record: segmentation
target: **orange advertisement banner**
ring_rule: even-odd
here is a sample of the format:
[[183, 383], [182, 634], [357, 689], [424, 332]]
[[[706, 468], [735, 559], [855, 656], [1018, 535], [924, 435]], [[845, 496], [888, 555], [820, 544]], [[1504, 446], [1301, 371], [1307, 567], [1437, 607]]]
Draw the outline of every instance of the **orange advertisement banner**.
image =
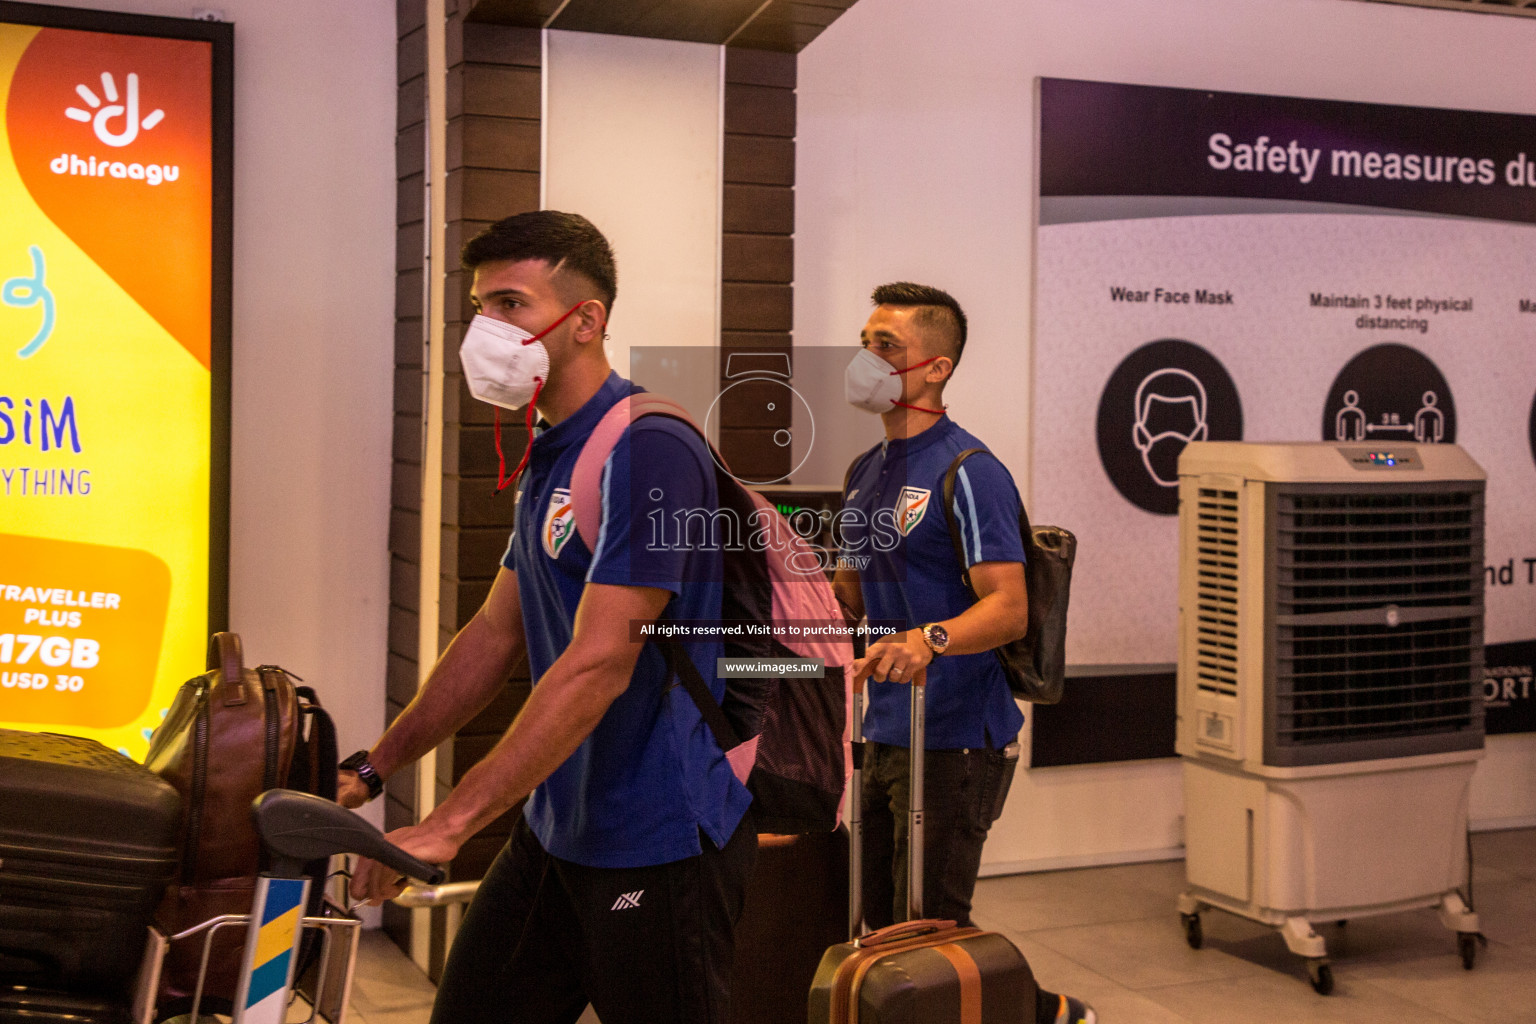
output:
[[68, 722], [94, 728], [119, 727], [132, 721], [148, 702], [160, 648], [171, 578], [165, 563], [147, 552], [89, 544], [0, 535], [6, 563], [0, 569], [0, 719], [28, 723]]

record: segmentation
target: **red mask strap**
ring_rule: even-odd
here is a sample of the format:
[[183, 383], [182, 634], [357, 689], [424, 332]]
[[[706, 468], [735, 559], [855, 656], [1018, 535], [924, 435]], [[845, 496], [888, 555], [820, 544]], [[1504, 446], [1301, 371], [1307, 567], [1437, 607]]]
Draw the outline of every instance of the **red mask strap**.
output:
[[893, 400], [893, 405], [921, 412], [937, 415], [943, 415], [947, 409], [947, 406], [937, 410], [917, 406], [906, 403]]
[[893, 370], [890, 375], [901, 375], [915, 369], [920, 368], [936, 361], [941, 356], [935, 356], [901, 370]]
[[[947, 407], [936, 410], [917, 406], [898, 401], [892, 400], [894, 406], [911, 409], [917, 411], [937, 415], [943, 415]], [[900, 375], [915, 369], [920, 368], [936, 361], [941, 356], [935, 356], [901, 370], [892, 370], [890, 375]]]
[[582, 300], [573, 306], [561, 316], [542, 331], [532, 337], [527, 339], [521, 343], [526, 346], [541, 339], [557, 327], [567, 319], [588, 300]]
[[[535, 391], [528, 404], [525, 422], [528, 435], [528, 442], [520, 462], [510, 476], [505, 475], [505, 460], [501, 440], [501, 427], [500, 406], [496, 407], [494, 415], [494, 434], [495, 446], [498, 457], [498, 493], [516, 481], [528, 463], [533, 439], [532, 433], [537, 401], [544, 384], [543, 378], [535, 378]], [[574, 305], [561, 316], [542, 331], [521, 343], [525, 346], [541, 339], [566, 320], [588, 300], [582, 300]]]
[[528, 437], [527, 445], [520, 461], [511, 475], [507, 476], [505, 470], [505, 460], [501, 440], [501, 427], [500, 406], [496, 407], [494, 417], [494, 434], [495, 446], [498, 457], [498, 493], [516, 481], [527, 465], [530, 457], [533, 440], [532, 432], [536, 413], [536, 404], [544, 384], [543, 378], [535, 378], [535, 388], [534, 393], [528, 404], [525, 421]]

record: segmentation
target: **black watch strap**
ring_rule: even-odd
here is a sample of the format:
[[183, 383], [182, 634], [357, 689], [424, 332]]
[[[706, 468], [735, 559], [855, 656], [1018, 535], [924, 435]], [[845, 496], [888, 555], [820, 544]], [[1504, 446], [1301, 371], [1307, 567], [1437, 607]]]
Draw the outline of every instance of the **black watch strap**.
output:
[[369, 750], [360, 750], [341, 761], [338, 766], [339, 770], [349, 770], [355, 772], [368, 788], [370, 800], [377, 798], [383, 791], [385, 782], [368, 759]]

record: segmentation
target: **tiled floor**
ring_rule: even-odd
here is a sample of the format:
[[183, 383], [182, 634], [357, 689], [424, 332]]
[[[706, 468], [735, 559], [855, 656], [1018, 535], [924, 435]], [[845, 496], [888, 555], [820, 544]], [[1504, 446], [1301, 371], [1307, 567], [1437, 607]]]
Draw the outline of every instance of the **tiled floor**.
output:
[[[1080, 995], [1095, 1006], [1104, 1024], [1259, 1024], [1319, 1022], [1365, 1024], [1536, 1024], [1536, 829], [1474, 835], [1475, 897], [1488, 943], [1471, 972], [1462, 969], [1453, 938], [1430, 909], [1354, 920], [1344, 927], [1323, 926], [1335, 977], [1334, 995], [1320, 998], [1307, 983], [1304, 965], [1272, 930], [1214, 910], [1204, 915], [1204, 948], [1189, 949], [1173, 901], [1185, 885], [1182, 861], [984, 879], [978, 886], [975, 917], [981, 926], [1005, 932], [1022, 949], [1043, 986]], [[379, 932], [366, 934], [353, 1003], [356, 1024], [425, 1024], [433, 992], [430, 984]]]
[[435, 987], [422, 971], [381, 931], [365, 931], [361, 939], [348, 1024], [425, 1024], [429, 1018]]

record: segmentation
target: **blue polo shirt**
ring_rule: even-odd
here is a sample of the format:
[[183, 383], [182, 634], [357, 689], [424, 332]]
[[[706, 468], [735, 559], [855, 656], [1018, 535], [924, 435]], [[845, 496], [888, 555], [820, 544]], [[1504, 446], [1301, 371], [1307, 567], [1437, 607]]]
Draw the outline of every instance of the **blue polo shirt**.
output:
[[[502, 565], [516, 572], [532, 678], [539, 681], [572, 640], [575, 615], [587, 583], [658, 587], [672, 592], [659, 620], [719, 620], [721, 604], [721, 555], [717, 549], [656, 541], [655, 523], [672, 521], [676, 510], [716, 508], [716, 488], [711, 456], [699, 436], [686, 425], [665, 416], [645, 416], [624, 433], [602, 471], [602, 524], [592, 552], [576, 530], [570, 499], [570, 478], [584, 441], [610, 406], [641, 389], [613, 372], [594, 396], [569, 418], [537, 433], [519, 488], [514, 530]], [[666, 863], [701, 853], [700, 830], [720, 848], [731, 837], [750, 802], [750, 793], [736, 778], [685, 689], [669, 685], [663, 657], [652, 643], [643, 647], [629, 685], [575, 752], [529, 796], [523, 813], [544, 849], [558, 858], [593, 867], [635, 867]], [[725, 682], [714, 677], [720, 642], [682, 644], [719, 701]], [[630, 632], [630, 622], [614, 622], [604, 627]]]
[[[912, 438], [885, 441], [863, 454], [853, 467], [844, 501], [841, 554], [846, 558], [869, 558], [860, 571], [861, 589], [868, 620], [899, 622], [904, 630], [957, 616], [973, 603], [965, 589], [941, 504], [944, 474], [960, 451], [986, 446], [947, 417]], [[1024, 720], [994, 653], [938, 656], [928, 666], [925, 716], [927, 749], [941, 750], [1005, 745], [1017, 735]], [[1019, 494], [1007, 469], [990, 452], [968, 458], [957, 473], [954, 507], [961, 531], [967, 567], [983, 562], [1024, 562], [1026, 557], [1018, 528]], [[910, 692], [905, 684], [871, 682], [867, 690], [866, 738], [903, 747], [910, 745]]]

